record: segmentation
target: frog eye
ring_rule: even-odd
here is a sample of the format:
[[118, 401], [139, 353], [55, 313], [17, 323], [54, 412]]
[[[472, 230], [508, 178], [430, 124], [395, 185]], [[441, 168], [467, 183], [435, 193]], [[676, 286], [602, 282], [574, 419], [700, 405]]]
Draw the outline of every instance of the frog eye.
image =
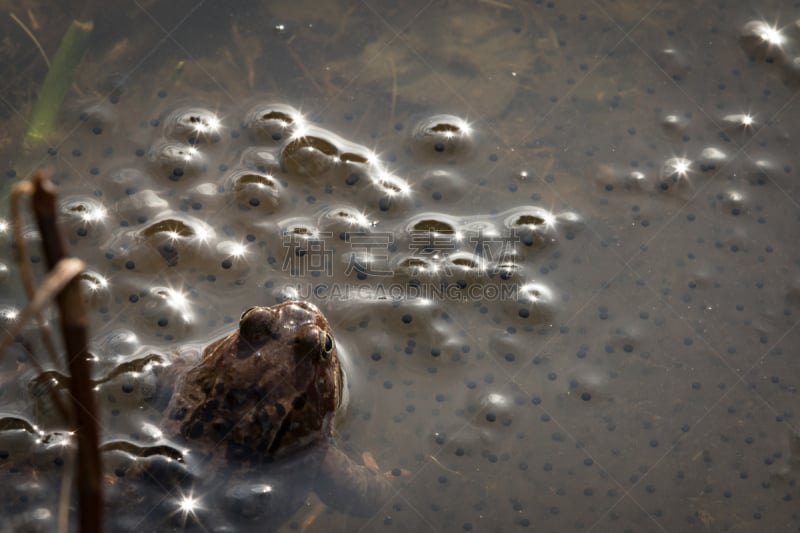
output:
[[252, 310], [256, 308], [255, 306], [249, 308], [242, 313], [240, 317], [240, 321], [244, 319]]
[[327, 360], [330, 354], [332, 353], [334, 346], [333, 338], [326, 332], [322, 331], [320, 335], [321, 346], [322, 346], [321, 356], [323, 360]]

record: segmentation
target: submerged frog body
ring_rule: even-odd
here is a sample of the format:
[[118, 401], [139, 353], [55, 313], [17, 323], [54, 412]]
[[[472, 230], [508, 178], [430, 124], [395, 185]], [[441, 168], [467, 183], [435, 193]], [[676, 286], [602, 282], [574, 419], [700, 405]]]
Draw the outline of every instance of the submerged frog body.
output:
[[181, 361], [167, 368], [164, 377], [175, 377], [172, 396], [164, 413], [162, 430], [165, 437], [186, 446], [189, 451], [186, 462], [204, 472], [201, 490], [210, 491], [233, 520], [257, 522], [261, 531], [276, 527], [301, 506], [311, 489], [330, 506], [355, 514], [368, 515], [376, 511], [392, 492], [389, 482], [379, 471], [355, 463], [332, 444], [333, 420], [342, 398], [343, 378], [331, 329], [326, 319], [313, 304], [292, 300], [272, 307], [253, 307], [243, 313], [237, 330], [207, 347], [199, 361], [191, 365]]

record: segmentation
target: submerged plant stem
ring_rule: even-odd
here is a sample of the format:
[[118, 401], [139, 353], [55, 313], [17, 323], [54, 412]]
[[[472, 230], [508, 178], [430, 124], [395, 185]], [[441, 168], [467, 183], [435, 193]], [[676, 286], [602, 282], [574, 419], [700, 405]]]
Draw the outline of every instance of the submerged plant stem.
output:
[[31, 118], [25, 140], [26, 147], [30, 148], [45, 141], [52, 132], [55, 125], [65, 97], [72, 83], [75, 71], [88, 45], [93, 28], [93, 21], [80, 21], [74, 20], [64, 36], [39, 93], [31, 114]]

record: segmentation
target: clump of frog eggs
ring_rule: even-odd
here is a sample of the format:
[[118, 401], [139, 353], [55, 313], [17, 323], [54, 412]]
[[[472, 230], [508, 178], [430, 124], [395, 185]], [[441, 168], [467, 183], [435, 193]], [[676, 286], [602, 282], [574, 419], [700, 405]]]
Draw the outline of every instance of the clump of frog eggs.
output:
[[[532, 254], [556, 243], [560, 232], [573, 232], [581, 223], [574, 213], [555, 214], [538, 206], [520, 206], [501, 213], [460, 216], [443, 213], [443, 208], [476, 193], [459, 172], [459, 164], [475, 156], [475, 134], [464, 120], [447, 114], [428, 117], [409, 130], [406, 148], [418, 165], [411, 179], [394, 174], [375, 152], [306, 121], [302, 113], [285, 104], [257, 103], [239, 117], [224, 116], [199, 106], [177, 106], [141, 126], [145, 136], [124, 148], [130, 155], [119, 158], [122, 142], [113, 137], [112, 144], [95, 143], [80, 149], [81, 162], [90, 161], [92, 177], [75, 176], [75, 164], [63, 165], [55, 177], [60, 187], [61, 219], [75, 255], [84, 258], [91, 267], [81, 277], [86, 301], [109, 320], [121, 315], [108, 310], [128, 306], [123, 317], [144, 329], [168, 332], [167, 339], [185, 336], [204, 319], [201, 308], [215, 307], [210, 302], [239, 290], [263, 304], [275, 303], [252, 295], [253, 288], [267, 289], [275, 300], [298, 295], [290, 289], [308, 273], [299, 260], [321, 248], [332, 260], [328, 268], [313, 274], [312, 281], [344, 285], [350, 283], [400, 287], [449, 286], [464, 300], [480, 298], [480, 292], [469, 288], [514, 284], [508, 313], [516, 317], [551, 318], [553, 289], [530, 280]], [[92, 114], [83, 118], [94, 134], [113, 128], [97, 124]], [[206, 295], [206, 305], [197, 305], [199, 295]], [[378, 269], [376, 255], [386, 258]]]

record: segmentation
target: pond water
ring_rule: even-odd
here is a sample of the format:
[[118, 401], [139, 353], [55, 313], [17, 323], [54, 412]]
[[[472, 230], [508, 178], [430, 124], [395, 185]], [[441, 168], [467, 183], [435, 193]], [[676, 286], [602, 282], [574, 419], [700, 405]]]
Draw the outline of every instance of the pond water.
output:
[[[356, 461], [367, 451], [391, 477], [396, 492], [367, 518], [329, 509], [312, 493], [280, 531], [792, 531], [800, 529], [800, 429], [798, 421], [800, 275], [797, 92], [800, 85], [800, 4], [783, 2], [513, 1], [439, 2], [296, 2], [269, 3], [135, 2], [112, 14], [95, 10], [95, 33], [53, 141], [24, 158], [7, 142], [0, 159], [8, 183], [40, 164], [53, 167], [71, 252], [90, 265], [83, 277], [97, 378], [125, 369], [98, 387], [103, 439], [150, 449], [166, 442], [157, 430], [162, 416], [153, 400], [164, 386], [152, 364], [134, 364], [149, 355], [193, 354], [236, 328], [243, 310], [298, 298], [317, 304], [331, 324], [348, 383], [347, 407], [336, 416], [335, 444]], [[2, 358], [0, 469], [4, 477], [2, 526], [13, 531], [54, 529], [62, 480], [74, 445], [52, 407], [52, 374], [41, 379], [29, 359], [47, 360], [33, 324]], [[205, 482], [188, 510], [183, 490], [136, 479], [130, 465], [158, 459], [136, 458], [131, 449], [105, 452], [109, 529], [226, 531], [260, 527], [226, 518], [226, 501]], [[25, 304], [5, 235], [0, 310], [6, 325]], [[24, 130], [26, 102], [7, 91], [2, 102], [9, 131]], [[237, 477], [217, 463], [192, 472], [199, 480]], [[25, 229], [33, 268], [41, 268], [34, 225]]]

